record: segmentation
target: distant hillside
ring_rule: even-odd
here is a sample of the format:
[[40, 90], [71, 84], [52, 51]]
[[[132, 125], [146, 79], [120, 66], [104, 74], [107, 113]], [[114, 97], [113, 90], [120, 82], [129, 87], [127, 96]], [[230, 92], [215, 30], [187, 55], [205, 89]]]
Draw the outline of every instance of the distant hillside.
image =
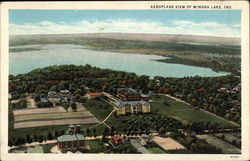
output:
[[206, 36], [186, 35], [164, 34], [147, 34], [127, 33], [88, 33], [84, 34], [67, 34], [35, 35], [19, 35], [14, 36], [14, 35], [10, 36], [10, 45], [16, 45], [33, 44], [41, 42], [46, 43], [47, 40], [50, 44], [54, 41], [67, 42], [65, 41], [77, 40], [101, 38], [107, 39], [124, 40], [136, 40], [140, 41], [165, 42], [186, 43], [190, 44], [221, 45], [240, 46], [240, 38], [226, 37], [218, 37]]

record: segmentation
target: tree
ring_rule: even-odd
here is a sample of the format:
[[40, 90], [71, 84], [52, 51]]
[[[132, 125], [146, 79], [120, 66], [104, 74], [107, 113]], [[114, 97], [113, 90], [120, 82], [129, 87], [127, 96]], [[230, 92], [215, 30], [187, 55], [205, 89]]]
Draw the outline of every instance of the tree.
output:
[[41, 101], [40, 100], [40, 95], [35, 95], [34, 100], [37, 102]]
[[27, 134], [26, 137], [26, 141], [27, 143], [31, 143], [32, 142], [32, 138], [31, 140], [30, 135]]
[[42, 135], [40, 135], [38, 139], [38, 142], [41, 143], [44, 141], [44, 136]]
[[54, 138], [57, 138], [59, 136], [57, 131], [55, 131], [54, 134]]
[[198, 103], [197, 99], [195, 99], [193, 98], [190, 103], [192, 106], [196, 107]]
[[103, 133], [106, 135], [109, 133], [109, 128], [107, 127], [106, 126]]
[[148, 130], [146, 130], [146, 135], [149, 135], [150, 133], [150, 131]]
[[71, 107], [74, 112], [76, 112], [77, 108], [75, 101], [74, 103], [71, 103]]
[[93, 128], [93, 134], [96, 139], [96, 130], [97, 129]]
[[47, 138], [49, 140], [53, 140], [53, 136], [50, 131], [49, 133], [48, 131]]
[[115, 129], [114, 126], [111, 126], [110, 133], [111, 136], [115, 135], [114, 134]]
[[90, 129], [88, 127], [86, 130], [87, 136], [90, 136]]
[[14, 144], [12, 140], [10, 139], [9, 138], [8, 145], [8, 146], [12, 147]]
[[37, 142], [38, 140], [38, 138], [36, 134], [33, 136], [34, 142]]
[[161, 136], [165, 135], [166, 133], [166, 129], [162, 127], [158, 130], [158, 134]]
[[106, 134], [104, 133], [102, 134], [102, 138], [101, 142], [104, 143], [106, 142]]

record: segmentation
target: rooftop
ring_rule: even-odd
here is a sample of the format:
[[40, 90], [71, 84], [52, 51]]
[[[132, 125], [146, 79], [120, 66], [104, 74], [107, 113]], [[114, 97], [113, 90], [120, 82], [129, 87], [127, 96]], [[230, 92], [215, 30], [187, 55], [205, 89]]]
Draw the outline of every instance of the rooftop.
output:
[[88, 95], [97, 96], [101, 95], [101, 93], [99, 92], [88, 92]]
[[117, 91], [121, 91], [129, 94], [137, 94], [139, 93], [135, 90], [131, 88], [118, 88]]
[[72, 135], [66, 134], [68, 135], [63, 135], [59, 137], [57, 137], [57, 139], [59, 142], [74, 141], [80, 140], [84, 140], [84, 136], [79, 134]]
[[144, 101], [121, 101], [119, 102], [112, 102], [114, 105], [119, 106], [130, 105], [143, 104], [150, 104]]

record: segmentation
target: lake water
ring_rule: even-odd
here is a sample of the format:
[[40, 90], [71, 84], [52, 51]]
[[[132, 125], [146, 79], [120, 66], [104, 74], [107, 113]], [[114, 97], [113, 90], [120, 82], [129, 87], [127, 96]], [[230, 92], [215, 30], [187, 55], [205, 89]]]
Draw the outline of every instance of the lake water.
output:
[[193, 76], [198, 75], [204, 77], [216, 76], [220, 76], [227, 75], [227, 72], [216, 72], [208, 68], [199, 67], [177, 64], [170, 64], [161, 62], [153, 61], [159, 59], [165, 59], [166, 57], [159, 56], [155, 55], [135, 54], [118, 53], [110, 52], [98, 51], [86, 49], [82, 46], [77, 45], [61, 44], [51, 44], [47, 45], [36, 45], [16, 46], [15, 49], [20, 47], [25, 48], [37, 48], [42, 50], [27, 51], [23, 52], [10, 52], [10, 74], [15, 75], [32, 71], [33, 69], [40, 68], [52, 65], [58, 65], [69, 64], [82, 65], [89, 64], [97, 67], [137, 73], [139, 75], [147, 75], [152, 78], [155, 76], [172, 77], [176, 77], [178, 78], [188, 76]]

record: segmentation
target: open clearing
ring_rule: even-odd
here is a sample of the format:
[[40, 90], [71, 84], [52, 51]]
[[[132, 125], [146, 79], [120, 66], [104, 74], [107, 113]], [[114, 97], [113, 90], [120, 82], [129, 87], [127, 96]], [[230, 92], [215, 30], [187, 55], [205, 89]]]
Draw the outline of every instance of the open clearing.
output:
[[151, 153], [158, 154], [162, 154], [167, 153], [158, 147], [153, 147], [151, 148], [147, 148], [147, 150]]
[[33, 121], [27, 121], [15, 123], [14, 126], [15, 130], [17, 128], [23, 128], [34, 127], [43, 126], [58, 125], [62, 125], [79, 124], [84, 124], [95, 123], [99, 123], [99, 120], [98, 120], [94, 117], [90, 118], [74, 119], [67, 119], [53, 120], [49, 120]]
[[141, 145], [139, 141], [135, 139], [131, 139], [130, 142], [137, 150], [139, 152], [143, 154], [150, 154], [150, 153], [145, 147]]
[[238, 148], [222, 140], [215, 137], [216, 136], [208, 135], [198, 135], [196, 136], [200, 139], [203, 139], [208, 143], [212, 145], [216, 146], [216, 147], [221, 149], [223, 153], [228, 154], [240, 154], [241, 152], [242, 151]]
[[45, 113], [61, 112], [66, 112], [66, 111], [63, 107], [59, 106], [55, 106], [57, 107], [45, 108], [32, 108], [26, 109], [14, 110], [13, 113], [15, 115], [32, 114]]
[[173, 139], [169, 137], [165, 138], [164, 137], [154, 136], [152, 140], [161, 147], [166, 150], [173, 150], [182, 149], [186, 149], [185, 147]]
[[224, 136], [224, 140], [225, 140], [230, 143], [234, 142], [232, 141], [234, 140], [239, 143], [240, 141], [241, 143], [241, 137], [235, 136], [234, 134], [228, 133], [218, 133], [214, 134], [214, 135], [220, 138], [221, 138], [223, 134]]
[[93, 116], [89, 111], [86, 111], [82, 112], [69, 112], [61, 113], [63, 112], [57, 113], [47, 113], [37, 114], [19, 115], [15, 116], [15, 122], [28, 121], [34, 120], [32, 121], [39, 120], [49, 120], [47, 119], [51, 120], [57, 119], [76, 118], [80, 118], [93, 117]]
[[[151, 110], [153, 113], [157, 113], [162, 115], [169, 116], [173, 117], [181, 121], [185, 124], [196, 121], [200, 122], [202, 121], [206, 122], [210, 121], [211, 122], [217, 122], [224, 126], [228, 127], [235, 127], [235, 125], [234, 125], [228, 121], [221, 119], [215, 116], [209, 114], [205, 112], [198, 109], [195, 109], [191, 106], [181, 102], [179, 102], [173, 99], [166, 96], [158, 95], [160, 96], [154, 96], [153, 98], [153, 102], [149, 103], [151, 104]], [[167, 106], [165, 103], [166, 101], [168, 104]]]
[[15, 153], [26, 153], [24, 152], [31, 153], [43, 153], [43, 149], [41, 145], [35, 145], [37, 146], [32, 146], [26, 147], [22, 146], [14, 149], [12, 149], [8, 152]]
[[67, 112], [64, 108], [60, 106], [48, 108], [32, 108], [21, 110], [17, 110], [13, 111], [14, 115], [14, 121], [15, 119], [14, 125], [14, 129], [22, 128], [26, 128], [44, 126], [59, 125], [80, 124], [98, 123], [100, 122], [95, 116], [79, 103], [77, 103], [77, 111], [75, 112]]

